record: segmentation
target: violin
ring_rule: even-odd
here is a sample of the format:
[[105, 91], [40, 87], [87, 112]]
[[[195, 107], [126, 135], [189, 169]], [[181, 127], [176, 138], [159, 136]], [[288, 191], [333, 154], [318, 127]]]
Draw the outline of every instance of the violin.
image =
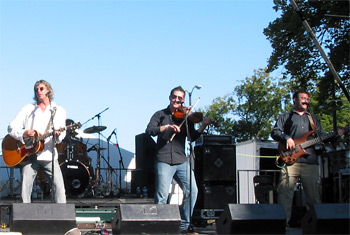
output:
[[[176, 110], [175, 111], [173, 114], [174, 117], [180, 120], [184, 119], [187, 115], [187, 119], [193, 123], [198, 123], [202, 121], [203, 121], [203, 113], [199, 112], [191, 112], [189, 115], [190, 109], [184, 106]], [[219, 124], [216, 123], [211, 121], [211, 125], [212, 123], [215, 127], [219, 127]]]

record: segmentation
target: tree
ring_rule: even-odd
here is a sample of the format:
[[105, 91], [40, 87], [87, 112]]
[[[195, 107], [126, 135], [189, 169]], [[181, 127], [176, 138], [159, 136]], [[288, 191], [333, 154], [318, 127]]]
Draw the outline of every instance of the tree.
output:
[[287, 103], [290, 99], [290, 95], [287, 91], [285, 83], [271, 77], [264, 69], [254, 70], [254, 75], [245, 79], [242, 84], [236, 87], [231, 95], [226, 95], [223, 97], [216, 98], [210, 106], [205, 109], [206, 116], [221, 124], [220, 128], [215, 129], [219, 134], [228, 135], [232, 135], [236, 141], [242, 141], [255, 138], [264, 139], [268, 139], [274, 123], [278, 116], [288, 105]]
[[[264, 29], [264, 33], [273, 47], [273, 51], [268, 62], [267, 71], [270, 72], [282, 66], [285, 68], [283, 80], [290, 81], [291, 90], [295, 90], [302, 87], [312, 93], [315, 100], [315, 113], [331, 123], [333, 118], [343, 123], [350, 118], [343, 110], [348, 110], [345, 103], [336, 101], [344, 100], [344, 94], [336, 82], [328, 67], [307, 31], [305, 30], [299, 17], [295, 10], [288, 0], [275, 0], [274, 10], [282, 12], [280, 17], [270, 23], [268, 27]], [[344, 86], [349, 90], [350, 84], [350, 68], [349, 55], [350, 41], [349, 34], [350, 30], [349, 7], [349, 1], [297, 1], [303, 17], [308, 21], [323, 49], [327, 54], [334, 67], [341, 79]], [[332, 113], [338, 115], [332, 117]]]
[[[310, 37], [303, 27], [302, 23], [292, 5], [286, 0], [275, 0], [274, 10], [278, 11], [282, 11], [281, 17], [277, 18], [264, 29], [264, 33], [270, 41], [273, 48], [273, 51], [268, 62], [268, 71], [270, 72], [283, 65], [285, 69], [284, 74], [288, 77], [293, 79], [294, 88], [299, 87], [307, 88], [311, 85], [317, 85], [323, 75], [328, 72], [328, 68]], [[298, 1], [297, 3], [302, 13], [303, 17], [307, 20], [324, 49], [328, 51], [329, 58], [347, 86], [349, 85], [349, 78], [350, 74], [349, 53], [349, 48], [350, 44], [349, 37], [350, 26], [349, 15], [349, 1]], [[331, 80], [327, 77], [326, 80]]]

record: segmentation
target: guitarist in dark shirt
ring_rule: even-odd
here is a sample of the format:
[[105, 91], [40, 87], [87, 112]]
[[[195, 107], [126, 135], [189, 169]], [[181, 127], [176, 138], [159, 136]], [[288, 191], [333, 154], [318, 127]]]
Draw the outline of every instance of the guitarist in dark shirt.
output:
[[[289, 162], [285, 159], [279, 159], [280, 162], [284, 162], [284, 164], [281, 168], [281, 175], [279, 184], [277, 189], [278, 197], [278, 203], [283, 205], [286, 213], [287, 223], [290, 220], [294, 193], [294, 189], [297, 178], [300, 177], [306, 198], [306, 204], [309, 207], [316, 203], [321, 203], [320, 190], [319, 167], [318, 158], [313, 145], [302, 148], [302, 143], [314, 138], [319, 138], [320, 135], [324, 134], [319, 120], [307, 110], [309, 105], [309, 93], [302, 90], [294, 92], [293, 97], [294, 107], [292, 111], [284, 114], [279, 117], [271, 133], [271, 136], [274, 140], [279, 141], [286, 151], [291, 151], [288, 154], [292, 155], [293, 162]], [[345, 133], [340, 128], [337, 134], [342, 135]]]

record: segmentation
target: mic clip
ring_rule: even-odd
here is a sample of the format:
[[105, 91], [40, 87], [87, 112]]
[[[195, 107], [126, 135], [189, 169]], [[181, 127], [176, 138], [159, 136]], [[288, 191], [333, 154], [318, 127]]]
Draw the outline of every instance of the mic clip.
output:
[[114, 129], [112, 133], [108, 136], [107, 141], [108, 142], [109, 142], [112, 136], [116, 134], [115, 130], [117, 129]]

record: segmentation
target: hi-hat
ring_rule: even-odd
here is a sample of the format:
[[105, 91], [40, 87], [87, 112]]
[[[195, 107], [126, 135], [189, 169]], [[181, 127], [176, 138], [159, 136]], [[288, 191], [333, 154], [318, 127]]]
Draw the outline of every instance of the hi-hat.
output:
[[102, 148], [98, 146], [100, 145], [93, 145], [91, 148], [87, 149], [87, 152], [94, 151], [105, 150], [108, 148]]
[[83, 131], [83, 132], [88, 134], [101, 132], [102, 131], [106, 129], [106, 126], [95, 126], [87, 128]]

